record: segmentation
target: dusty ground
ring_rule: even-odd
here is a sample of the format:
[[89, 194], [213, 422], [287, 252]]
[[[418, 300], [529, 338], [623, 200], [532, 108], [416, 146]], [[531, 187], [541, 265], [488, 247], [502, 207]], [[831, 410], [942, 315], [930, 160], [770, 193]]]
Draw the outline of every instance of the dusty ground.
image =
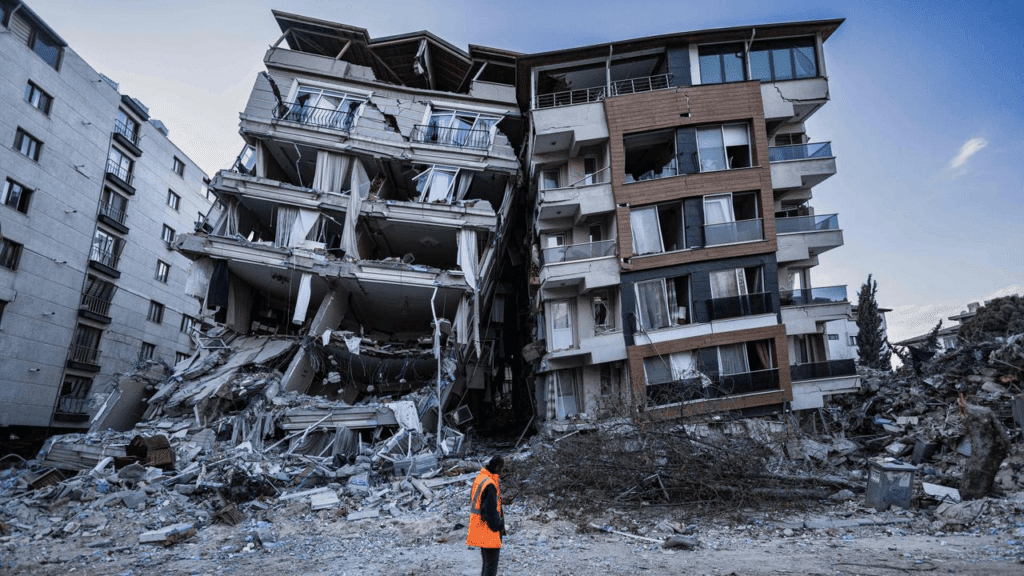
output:
[[[903, 575], [921, 572], [966, 575], [1024, 574], [1024, 548], [1016, 522], [964, 528], [961, 532], [937, 531], [925, 512], [877, 512], [849, 503], [789, 517], [744, 510], [732, 520], [687, 526], [701, 544], [696, 550], [668, 550], [653, 542], [579, 527], [587, 522], [562, 520], [558, 514], [537, 503], [509, 505], [507, 513], [512, 529], [502, 549], [500, 574], [661, 574], [761, 576], [787, 574], [812, 575]], [[105, 526], [61, 537], [3, 538], [0, 547], [0, 573], [37, 576], [77, 574], [117, 575], [284, 574], [379, 575], [478, 574], [479, 551], [465, 547], [466, 527], [454, 497], [431, 509], [353, 522], [347, 521], [340, 510], [311, 513], [299, 503], [258, 513], [239, 526], [204, 523], [194, 536], [169, 546], [138, 544], [138, 534], [149, 527], [134, 524], [131, 510], [108, 511]], [[618, 530], [660, 540], [671, 534], [665, 523], [680, 523], [688, 520], [676, 509], [608, 510], [598, 521]], [[83, 527], [90, 528], [89, 518], [81, 518]]]

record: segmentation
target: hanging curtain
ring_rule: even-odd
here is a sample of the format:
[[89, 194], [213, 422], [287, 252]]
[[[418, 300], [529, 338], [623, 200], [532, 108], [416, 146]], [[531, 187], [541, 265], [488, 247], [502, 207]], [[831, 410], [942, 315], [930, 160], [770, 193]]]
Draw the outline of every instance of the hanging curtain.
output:
[[465, 275], [467, 284], [475, 291], [477, 290], [477, 270], [478, 264], [476, 231], [467, 229], [461, 229], [458, 233], [458, 250], [457, 263]]
[[672, 353], [669, 357], [671, 365], [672, 380], [681, 380], [685, 378], [693, 372], [693, 364], [691, 352]]
[[474, 177], [474, 173], [466, 170], [462, 170], [457, 189], [456, 200], [460, 201], [464, 199], [470, 188]]
[[342, 192], [345, 179], [352, 160], [351, 156], [320, 150], [317, 155], [316, 169], [312, 186], [315, 189], [330, 192]]
[[293, 231], [298, 214], [298, 208], [286, 206], [277, 206], [277, 213], [276, 231], [274, 243], [274, 247], [286, 247], [291, 245], [291, 239], [293, 235]]
[[771, 340], [763, 340], [755, 342], [755, 349], [759, 359], [761, 361], [763, 369], [770, 369], [774, 367], [772, 361], [770, 345]]
[[303, 325], [309, 304], [311, 295], [311, 285], [312, 273], [303, 273], [300, 280], [298, 290], [292, 321], [292, 324]]
[[745, 344], [733, 344], [719, 347], [720, 356], [722, 364], [720, 372], [724, 375], [740, 374], [748, 372]]
[[204, 257], [192, 262], [189, 267], [188, 276], [185, 287], [185, 294], [197, 298], [203, 298], [207, 295], [212, 276], [214, 269], [214, 261], [208, 257]]
[[353, 164], [350, 193], [348, 197], [348, 206], [346, 212], [346, 218], [341, 240], [341, 247], [347, 256], [359, 260], [360, 256], [357, 239], [357, 227], [362, 201], [368, 194], [371, 182], [361, 162], [357, 159]]
[[656, 206], [647, 208], [630, 210], [630, 220], [632, 236], [632, 246], [634, 254], [645, 254], [663, 252]]
[[232, 196], [225, 196], [221, 201], [225, 207], [213, 228], [213, 235], [218, 236], [233, 236], [237, 234], [239, 229], [238, 200]]
[[297, 211], [295, 224], [291, 230], [291, 237], [287, 246], [302, 246], [313, 227], [317, 222], [320, 216], [319, 211], [300, 208]]
[[206, 304], [207, 308], [226, 307], [230, 300], [229, 294], [230, 276], [227, 260], [216, 260], [210, 282], [209, 289], [206, 300]]
[[663, 328], [669, 325], [664, 279], [637, 283], [638, 300], [640, 305], [640, 320], [641, 328], [647, 330]]
[[255, 146], [254, 145], [256, 158], [255, 167], [255, 174], [257, 177], [264, 178], [266, 177], [266, 165], [264, 148], [261, 142], [257, 142]]
[[737, 271], [737, 269], [730, 269], [728, 270], [714, 271], [709, 274], [712, 298], [720, 298], [734, 296], [741, 294]]
[[469, 296], [461, 296], [455, 319], [456, 342], [463, 345], [468, 344], [470, 340], [468, 329], [469, 303]]

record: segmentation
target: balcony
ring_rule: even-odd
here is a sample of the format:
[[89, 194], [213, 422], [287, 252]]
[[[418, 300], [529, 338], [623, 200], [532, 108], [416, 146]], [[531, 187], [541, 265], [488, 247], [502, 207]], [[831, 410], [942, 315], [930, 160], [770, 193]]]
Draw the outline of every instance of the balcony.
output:
[[542, 265], [546, 265], [565, 262], [610, 256], [615, 254], [616, 241], [612, 240], [583, 243], [572, 245], [566, 245], [547, 248], [543, 250]]
[[484, 130], [464, 128], [445, 127], [418, 124], [413, 127], [411, 138], [413, 142], [432, 144], [444, 146], [485, 150], [489, 148], [491, 144], [490, 130]]
[[762, 219], [746, 220], [704, 225], [705, 247], [720, 245], [762, 240], [764, 237], [763, 232]]
[[540, 109], [589, 103], [603, 101], [606, 95], [606, 86], [599, 86], [597, 87], [535, 95], [534, 109]]
[[142, 151], [139, 145], [139, 139], [137, 131], [120, 120], [115, 120], [115, 125], [113, 135], [115, 140], [125, 147], [136, 157], [141, 156]]
[[540, 372], [626, 360], [628, 356], [625, 342], [620, 331], [609, 331], [581, 338], [578, 345], [566, 349], [548, 352], [542, 359], [539, 368]]
[[764, 110], [764, 116], [770, 132], [774, 132], [781, 124], [805, 122], [813, 113], [827, 102], [829, 97], [828, 82], [825, 77], [812, 77], [808, 78], [761, 82], [761, 89], [762, 99]]
[[613, 81], [611, 85], [611, 92], [612, 96], [618, 96], [672, 88], [670, 72], [653, 76], [639, 78], [619, 80]]
[[786, 327], [787, 334], [793, 335], [800, 334], [820, 334], [822, 323], [847, 318], [851, 312], [847, 296], [846, 285], [794, 290], [780, 290], [781, 315], [783, 323]]
[[101, 203], [98, 212], [98, 217], [100, 221], [113, 228], [123, 234], [127, 234], [130, 230], [126, 225], [126, 213], [113, 205], [108, 203]]
[[779, 369], [772, 369], [720, 376], [716, 384], [701, 378], [689, 378], [647, 385], [646, 387], [648, 406], [664, 406], [673, 404], [714, 399], [737, 395], [780, 390]]
[[762, 293], [748, 294], [708, 299], [706, 303], [710, 320], [714, 321], [745, 316], [764, 314], [772, 314], [776, 312], [770, 291]]
[[84, 422], [89, 420], [89, 415], [86, 409], [88, 402], [88, 398], [60, 397], [53, 418], [55, 421], [68, 422]]
[[100, 368], [99, 363], [101, 352], [98, 348], [91, 348], [80, 345], [72, 345], [71, 349], [71, 353], [68, 359], [68, 366], [75, 369], [93, 372], [99, 372]]
[[117, 185], [129, 194], [134, 195], [135, 189], [133, 186], [133, 174], [129, 167], [123, 166], [108, 158], [106, 165], [105, 173], [108, 179]]
[[557, 220], [571, 217], [575, 223], [586, 217], [591, 215], [615, 212], [615, 203], [610, 182], [597, 182], [597, 183], [550, 189], [543, 189], [539, 191], [538, 220]]
[[725, 375], [720, 376], [719, 392], [722, 395], [733, 395], [778, 390], [780, 389], [779, 368], [755, 371], [744, 373]]
[[556, 153], [567, 154], [570, 158], [578, 155], [580, 147], [600, 143], [607, 140], [609, 136], [603, 102], [607, 92], [604, 87], [574, 91], [537, 95], [534, 109], [531, 114], [536, 135], [533, 152], [535, 156]]
[[791, 381], [800, 381], [842, 377], [853, 376], [857, 375], [855, 363], [854, 359], [844, 359], [813, 363], [790, 365]]
[[787, 190], [813, 187], [836, 173], [836, 164], [830, 142], [770, 147], [769, 152], [770, 165], [773, 189], [778, 190]]
[[804, 260], [815, 257], [824, 252], [843, 245], [843, 237], [836, 214], [829, 215], [814, 215], [780, 218], [776, 219], [776, 230], [778, 242], [778, 249], [777, 258], [779, 262], [788, 262]]
[[90, 267], [98, 270], [116, 278], [120, 278], [120, 273], [117, 268], [119, 261], [119, 254], [113, 252], [101, 250], [94, 247], [90, 254]]
[[805, 289], [789, 290], [780, 290], [780, 303], [782, 307], [815, 305], [820, 304], [827, 304], [848, 302], [846, 285], [841, 286], [819, 287]]
[[333, 109], [304, 106], [298, 103], [283, 103], [276, 106], [273, 111], [274, 119], [297, 123], [303, 125], [348, 132], [351, 128], [356, 116], [351, 112]]
[[86, 294], [83, 295], [79, 310], [79, 315], [93, 320], [98, 322], [110, 324], [111, 320], [109, 312], [111, 301], [103, 299], [99, 297]]

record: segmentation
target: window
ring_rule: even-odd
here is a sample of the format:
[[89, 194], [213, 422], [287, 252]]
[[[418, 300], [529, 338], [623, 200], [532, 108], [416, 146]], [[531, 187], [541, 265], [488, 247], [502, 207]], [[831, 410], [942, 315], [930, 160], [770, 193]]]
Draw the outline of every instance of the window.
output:
[[103, 265], [116, 269], [119, 261], [120, 254], [123, 248], [124, 240], [98, 228], [95, 232], [91, 250], [90, 259]]
[[713, 271], [709, 273], [709, 278], [712, 298], [708, 305], [710, 317], [714, 320], [774, 312], [774, 306], [770, 294], [765, 291], [762, 266]]
[[150, 321], [158, 324], [162, 323], [165, 308], [164, 305], [156, 301], [151, 301], [147, 318]]
[[0, 323], [2, 323], [3, 314], [7, 304], [9, 303], [9, 301], [1, 300], [0, 301]]
[[767, 42], [755, 42], [751, 48], [750, 57], [751, 78], [763, 81], [773, 81], [815, 77], [817, 73], [815, 38], [791, 39]]
[[[419, 194], [419, 202], [441, 202], [448, 203], [452, 201], [456, 186], [456, 179], [460, 171], [458, 168], [442, 166], [430, 166], [412, 179], [416, 184], [416, 189]], [[460, 196], [464, 195], [468, 189], [471, 178], [462, 178], [459, 187]]]
[[179, 158], [175, 157], [174, 156], [172, 169], [175, 173], [181, 177], [184, 177], [185, 165]]
[[33, 191], [25, 187], [12, 179], [8, 178], [5, 182], [3, 188], [2, 195], [0, 195], [0, 202], [22, 213], [27, 213], [30, 201]]
[[25, 89], [24, 100], [45, 114], [49, 115], [53, 97], [41, 89], [32, 81], [28, 81]]
[[631, 209], [630, 214], [633, 253], [637, 255], [657, 253], [682, 250], [686, 248], [683, 210], [680, 201], [667, 204]]
[[698, 47], [701, 84], [709, 84], [741, 81], [745, 80], [744, 46], [740, 43]]
[[559, 186], [559, 169], [553, 169], [551, 170], [545, 170], [541, 172], [540, 181], [540, 189], [545, 190], [557, 189]]
[[101, 198], [100, 210], [100, 214], [108, 217], [121, 224], [124, 224], [126, 220], [127, 199], [110, 188], [104, 188]]
[[170, 269], [170, 265], [164, 261], [158, 260], [157, 263], [155, 279], [163, 283], [167, 283], [169, 275]]
[[704, 197], [705, 245], [710, 246], [741, 242], [756, 241], [764, 238], [757, 192], [743, 192], [711, 195]]
[[605, 363], [600, 366], [600, 392], [601, 396], [610, 396], [615, 388], [618, 381], [618, 370], [613, 368], [611, 364]]
[[686, 324], [690, 322], [690, 292], [688, 275], [672, 278], [662, 278], [636, 283], [635, 287], [637, 302], [637, 328], [642, 331], [660, 329], [675, 325]]
[[490, 145], [491, 130], [499, 121], [501, 117], [469, 112], [438, 109], [431, 113], [428, 124], [422, 132], [422, 141], [450, 146], [487, 149]]
[[139, 358], [142, 360], [152, 360], [155, 354], [156, 345], [151, 343], [143, 342], [141, 346]]
[[138, 144], [138, 137], [140, 125], [136, 120], [127, 114], [124, 110], [118, 109], [117, 116], [115, 122], [115, 132], [122, 135], [134, 144]]
[[858, 345], [857, 343], [856, 336], [854, 335], [848, 335], [848, 346], [852, 347], [856, 347]]
[[163, 240], [169, 245], [174, 241], [176, 233], [174, 229], [169, 226], [165, 224], [162, 229], [161, 238]]
[[688, 401], [703, 399], [708, 397], [705, 385], [707, 378], [702, 375], [698, 368], [695, 351], [683, 351], [674, 353], [648, 357], [643, 360], [644, 375], [646, 383], [646, 394], [649, 404], [657, 406], [673, 404]]
[[553, 376], [555, 391], [555, 415], [557, 419], [561, 419], [578, 414], [580, 410], [578, 399], [576, 370], [568, 369], [570, 370], [558, 370], [553, 372]]
[[104, 316], [109, 316], [109, 310], [113, 296], [117, 289], [116, 285], [110, 282], [89, 274], [87, 278], [85, 286], [83, 290], [81, 304], [82, 309]]
[[166, 201], [168, 206], [175, 210], [179, 210], [180, 202], [180, 196], [171, 190], [169, 188]]
[[191, 356], [189, 353], [177, 352], [175, 354], [175, 365], [189, 359]]
[[82, 415], [87, 415], [86, 407], [88, 400], [89, 393], [91, 389], [92, 379], [78, 376], [66, 375], [62, 384], [55, 415], [55, 420], [62, 420], [61, 416]]
[[352, 127], [360, 107], [365, 99], [349, 94], [315, 87], [299, 86], [293, 103], [279, 108], [278, 115], [286, 120], [311, 125], [347, 131]]
[[12, 270], [17, 270], [23, 246], [16, 242], [4, 238], [0, 240], [0, 267], [6, 268]]
[[118, 149], [111, 147], [108, 156], [106, 171], [129, 185], [132, 183], [132, 177], [134, 161]]
[[571, 301], [570, 299], [552, 301], [550, 307], [551, 329], [551, 338], [549, 345], [549, 350], [560, 350], [572, 348], [574, 344], [573, 331], [573, 322]]
[[615, 324], [612, 308], [612, 300], [610, 294], [606, 291], [602, 291], [597, 293], [591, 298], [591, 302], [594, 320], [595, 333], [600, 334], [615, 329]]
[[34, 26], [28, 42], [29, 47], [48, 64], [55, 69], [59, 69], [63, 47], [57, 40], [44, 31]]
[[102, 332], [101, 330], [85, 325], [79, 324], [76, 328], [72, 343], [71, 358], [72, 361], [95, 365], [99, 364], [100, 351], [98, 347]]
[[19, 127], [17, 130], [13, 148], [34, 161], [38, 161], [43, 143], [39, 140], [35, 138]]
[[183, 314], [180, 326], [180, 331], [186, 334], [190, 334], [195, 330], [198, 325], [198, 320], [192, 317]]

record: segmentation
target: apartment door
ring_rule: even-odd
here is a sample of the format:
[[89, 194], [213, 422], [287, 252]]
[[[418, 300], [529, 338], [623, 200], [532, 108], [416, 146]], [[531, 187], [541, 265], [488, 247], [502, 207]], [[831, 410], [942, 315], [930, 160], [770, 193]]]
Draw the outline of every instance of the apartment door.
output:
[[555, 372], [556, 392], [556, 401], [555, 410], [557, 419], [565, 419], [566, 417], [576, 415], [579, 411], [576, 388], [576, 375], [575, 370], [560, 370]]
[[571, 304], [571, 300], [565, 299], [551, 302], [551, 337], [550, 350], [564, 350], [572, 347], [574, 342], [573, 337], [573, 328]]

